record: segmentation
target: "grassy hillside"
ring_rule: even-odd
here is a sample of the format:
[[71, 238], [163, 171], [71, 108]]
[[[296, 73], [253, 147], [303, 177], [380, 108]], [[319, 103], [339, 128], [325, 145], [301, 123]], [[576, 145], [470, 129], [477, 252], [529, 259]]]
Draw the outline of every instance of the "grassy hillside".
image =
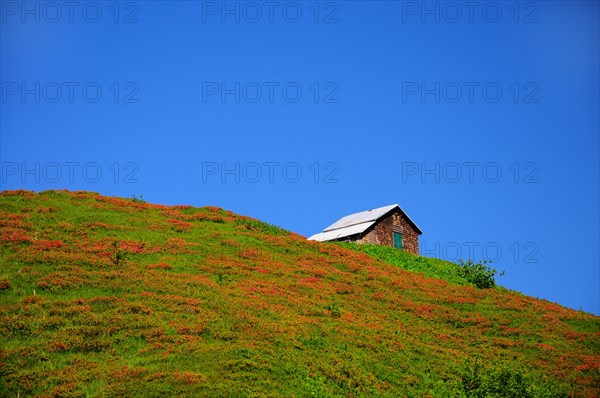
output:
[[407, 270], [422, 273], [430, 277], [442, 279], [452, 283], [466, 286], [473, 285], [460, 275], [460, 268], [458, 264], [438, 259], [419, 256], [387, 246], [371, 245], [352, 243], [338, 243], [343, 247], [356, 251], [368, 254], [369, 256], [383, 261], [389, 264], [397, 266]]
[[453, 273], [451, 264], [401, 253], [367, 254], [352, 246], [308, 242], [302, 236], [216, 208], [168, 207], [84, 192], [49, 191], [38, 194], [21, 191], [0, 193], [0, 396], [124, 397], [129, 396], [287, 396], [310, 397], [340, 396], [437, 397], [524, 397], [597, 396], [600, 380], [600, 318], [499, 288], [477, 290]]

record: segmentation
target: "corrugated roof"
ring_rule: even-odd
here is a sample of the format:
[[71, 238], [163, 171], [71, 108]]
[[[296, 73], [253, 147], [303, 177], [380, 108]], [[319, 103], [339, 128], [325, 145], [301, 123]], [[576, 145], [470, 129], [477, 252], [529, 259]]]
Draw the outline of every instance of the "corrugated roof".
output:
[[321, 233], [316, 234], [308, 238], [308, 240], [324, 241], [328, 241], [350, 236], [364, 232], [367, 229], [375, 223], [375, 221], [368, 221], [362, 223], [349, 226], [348, 227], [338, 228], [334, 230], [325, 231]]
[[338, 239], [365, 232], [370, 227], [379, 219], [396, 208], [400, 209], [417, 230], [420, 235], [422, 233], [421, 229], [414, 222], [402, 209], [398, 204], [395, 204], [369, 210], [348, 215], [340, 219], [326, 228], [322, 232], [309, 237], [308, 240], [327, 241]]
[[374, 221], [378, 219], [396, 207], [400, 207], [396, 204], [386, 206], [361, 212], [351, 214], [342, 218], [323, 230], [324, 232], [332, 230], [366, 222], [370, 221]]

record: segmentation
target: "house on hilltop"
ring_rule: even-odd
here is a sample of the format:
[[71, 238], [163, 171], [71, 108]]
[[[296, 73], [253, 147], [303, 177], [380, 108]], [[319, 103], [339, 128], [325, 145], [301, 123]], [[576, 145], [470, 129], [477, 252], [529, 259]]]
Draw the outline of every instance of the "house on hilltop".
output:
[[386, 206], [349, 215], [340, 219], [319, 233], [308, 238], [309, 240], [324, 241], [347, 241], [392, 246], [414, 254], [419, 254], [418, 236], [422, 234], [421, 230], [397, 204]]

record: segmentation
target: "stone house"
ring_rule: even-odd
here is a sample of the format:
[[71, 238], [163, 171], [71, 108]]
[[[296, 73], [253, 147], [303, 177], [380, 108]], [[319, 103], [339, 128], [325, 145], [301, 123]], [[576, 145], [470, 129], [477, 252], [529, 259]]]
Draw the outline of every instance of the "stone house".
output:
[[308, 238], [309, 240], [324, 241], [345, 241], [383, 245], [395, 247], [417, 255], [419, 254], [419, 245], [418, 241], [421, 230], [397, 204], [390, 205], [357, 213], [343, 217], [319, 233]]

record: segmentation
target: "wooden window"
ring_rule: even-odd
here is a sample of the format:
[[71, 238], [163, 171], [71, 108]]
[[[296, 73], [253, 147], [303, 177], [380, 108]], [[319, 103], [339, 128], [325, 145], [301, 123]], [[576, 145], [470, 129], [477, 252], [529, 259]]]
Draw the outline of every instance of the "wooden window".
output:
[[403, 249], [403, 236], [401, 233], [397, 232], [393, 232], [393, 237], [394, 247], [399, 249]]

